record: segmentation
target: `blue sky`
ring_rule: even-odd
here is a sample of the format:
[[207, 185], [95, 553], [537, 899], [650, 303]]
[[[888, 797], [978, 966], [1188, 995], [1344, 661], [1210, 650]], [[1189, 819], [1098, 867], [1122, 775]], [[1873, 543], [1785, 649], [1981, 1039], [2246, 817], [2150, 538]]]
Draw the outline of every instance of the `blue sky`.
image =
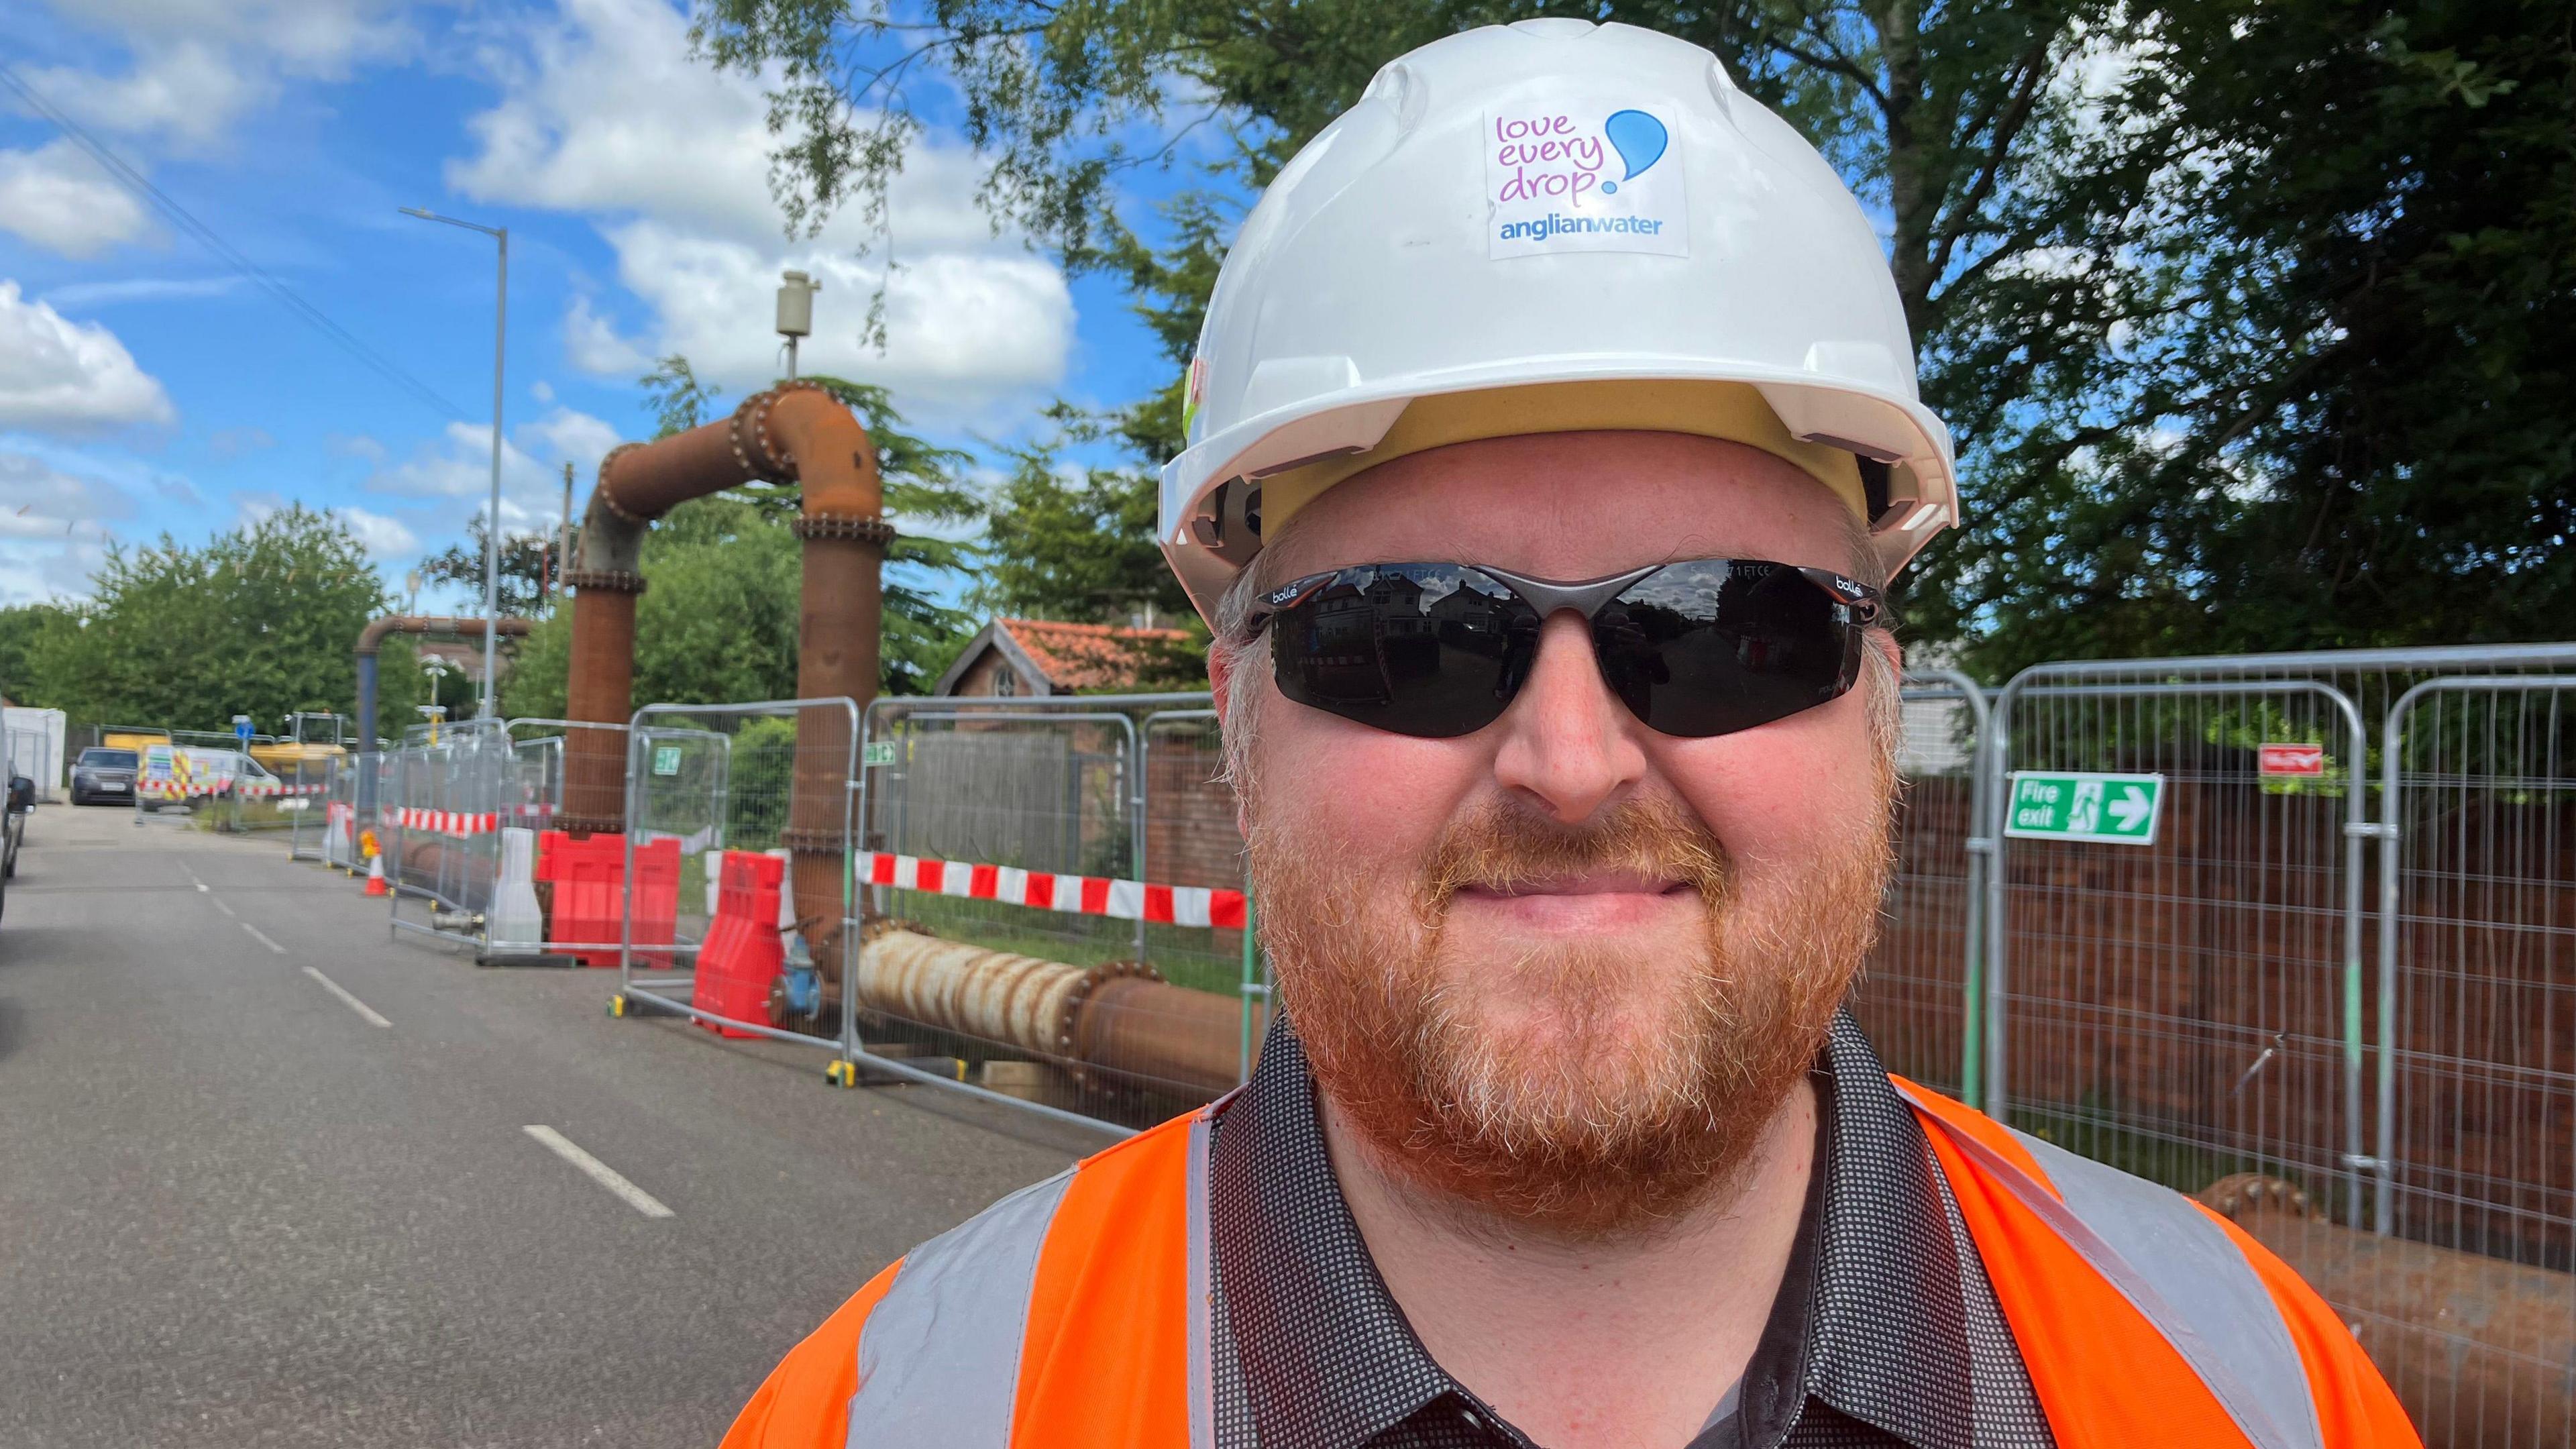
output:
[[108, 541], [197, 540], [290, 499], [340, 512], [396, 585], [419, 555], [458, 539], [488, 489], [493, 247], [487, 237], [398, 215], [415, 205], [511, 230], [504, 520], [551, 525], [567, 460], [585, 497], [602, 451], [650, 431], [635, 376], [676, 350], [735, 398], [776, 375], [770, 299], [782, 267], [801, 266], [825, 281], [803, 366], [883, 383], [922, 431], [956, 442], [1014, 437], [1049, 398], [1117, 404], [1158, 385], [1167, 367], [1113, 285], [1073, 278], [990, 224], [974, 204], [975, 158], [936, 132], [912, 156], [893, 198], [898, 261], [882, 353], [856, 336], [880, 272], [853, 220], [791, 243], [768, 192], [760, 84], [688, 59], [683, 10], [661, 0], [416, 4], [400, 0], [0, 0], [1, 57], [29, 84], [234, 247], [455, 407], [436, 408], [380, 377], [117, 185], [51, 123], [0, 93], [0, 604], [81, 593]]

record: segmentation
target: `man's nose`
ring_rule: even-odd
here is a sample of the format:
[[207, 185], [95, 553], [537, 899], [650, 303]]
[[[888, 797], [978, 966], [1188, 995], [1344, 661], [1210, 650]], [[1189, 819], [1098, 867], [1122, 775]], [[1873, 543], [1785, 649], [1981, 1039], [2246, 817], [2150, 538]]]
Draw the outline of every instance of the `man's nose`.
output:
[[1570, 611], [1561, 611], [1544, 622], [1531, 674], [1500, 724], [1506, 733], [1493, 764], [1497, 782], [1530, 798], [1563, 824], [1580, 824], [1644, 773], [1646, 755], [1632, 732], [1633, 716], [1606, 688], [1597, 664], [1587, 621]]

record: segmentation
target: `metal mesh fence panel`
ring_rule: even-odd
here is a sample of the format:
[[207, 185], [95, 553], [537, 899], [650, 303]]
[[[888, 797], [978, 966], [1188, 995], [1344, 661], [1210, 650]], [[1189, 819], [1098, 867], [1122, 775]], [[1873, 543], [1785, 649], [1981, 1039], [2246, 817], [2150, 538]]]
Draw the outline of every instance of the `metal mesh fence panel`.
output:
[[621, 961], [621, 1007], [678, 1012], [723, 1035], [771, 1037], [841, 1050], [849, 1038], [846, 987], [859, 931], [850, 873], [857, 709], [847, 699], [715, 706], [650, 706], [637, 713], [629, 739], [625, 832], [608, 840], [622, 852], [613, 876]]
[[[1990, 988], [1986, 1106], [2031, 1131], [2199, 1196], [2279, 1254], [2345, 1315], [2432, 1446], [2576, 1444], [2576, 1280], [2567, 1275], [2576, 1115], [2568, 840], [2566, 690], [2576, 686], [2576, 645], [2058, 664], [2027, 671], [1997, 696], [1990, 810], [2003, 864], [1987, 885]], [[2161, 778], [2154, 842], [2114, 845], [2066, 838], [2067, 811], [2046, 797], [2087, 775]]]
[[907, 1065], [913, 1077], [946, 1081], [1123, 1129], [1148, 1125], [1233, 1088], [1245, 1074], [1261, 1014], [1261, 985], [1249, 946], [1241, 849], [1203, 695], [988, 701], [883, 699], [870, 709], [864, 807], [869, 925], [856, 967], [853, 1027], [867, 1062]]
[[319, 762], [320, 788], [315, 804], [299, 815], [290, 839], [291, 858], [318, 860], [330, 867], [356, 873], [367, 867], [360, 845], [360, 780], [378, 768], [373, 754], [346, 754], [323, 757]]
[[394, 792], [385, 801], [381, 830], [393, 928], [479, 943], [498, 874], [497, 843], [511, 771], [512, 741], [501, 721], [470, 721], [417, 732], [392, 754]]
[[1956, 1094], [1972, 1089], [1976, 1066], [1969, 1049], [1975, 1033], [1970, 1008], [1972, 962], [1982, 950], [1975, 928], [1977, 908], [1977, 768], [1986, 708], [1982, 691], [1963, 675], [1908, 675], [1901, 690], [1902, 732], [1897, 764], [1903, 787], [1895, 823], [1896, 868], [1883, 909], [1880, 934], [1851, 1006], [1889, 1068], [1923, 1084]]
[[[2432, 1441], [2516, 1446], [2565, 1445], [2576, 1437], [2576, 1282], [2567, 1276], [2576, 1247], [2576, 676], [2559, 678], [2461, 677], [2421, 680], [2391, 706], [2381, 744], [2384, 835], [2377, 924], [2387, 1048], [2381, 1059], [2381, 1142], [2391, 1189], [2378, 1203], [2374, 1225], [2387, 1239], [2338, 1254], [2316, 1270], [2357, 1302], [2364, 1339]], [[2467, 1320], [2441, 1310], [2464, 1302], [2483, 1311]]]

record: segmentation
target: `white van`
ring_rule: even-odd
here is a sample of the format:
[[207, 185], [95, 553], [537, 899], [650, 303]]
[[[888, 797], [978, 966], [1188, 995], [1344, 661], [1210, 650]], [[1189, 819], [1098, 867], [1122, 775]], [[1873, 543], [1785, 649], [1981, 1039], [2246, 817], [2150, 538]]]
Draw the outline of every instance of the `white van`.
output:
[[228, 795], [239, 785], [276, 785], [279, 779], [257, 760], [240, 751], [156, 743], [145, 747], [135, 784], [137, 803], [147, 809]]

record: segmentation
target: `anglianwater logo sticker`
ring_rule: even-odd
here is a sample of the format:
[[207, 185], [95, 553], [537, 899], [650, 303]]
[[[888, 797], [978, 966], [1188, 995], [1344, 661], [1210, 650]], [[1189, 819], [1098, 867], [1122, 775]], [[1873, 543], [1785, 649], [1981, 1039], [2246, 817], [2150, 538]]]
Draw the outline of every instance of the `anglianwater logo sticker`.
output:
[[1618, 251], [1688, 256], [1688, 217], [1683, 171], [1674, 152], [1678, 144], [1664, 115], [1621, 99], [1553, 99], [1487, 111], [1482, 139], [1487, 180], [1489, 257], [1497, 259], [1580, 251]]

